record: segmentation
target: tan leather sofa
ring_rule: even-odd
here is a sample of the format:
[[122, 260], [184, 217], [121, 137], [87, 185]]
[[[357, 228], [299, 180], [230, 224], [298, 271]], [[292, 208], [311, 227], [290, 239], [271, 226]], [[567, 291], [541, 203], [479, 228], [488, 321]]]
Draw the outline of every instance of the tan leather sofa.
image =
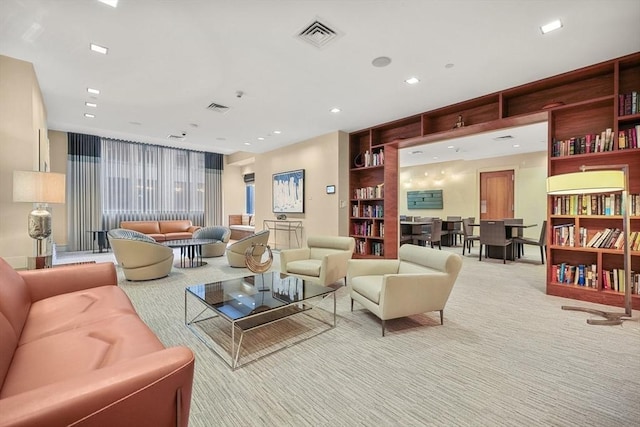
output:
[[124, 229], [112, 229], [107, 234], [108, 240], [118, 264], [122, 269], [125, 276], [128, 280], [137, 281], [157, 279], [168, 276], [171, 271], [174, 258], [174, 254], [172, 249], [157, 242], [149, 236], [136, 231]]
[[120, 228], [137, 231], [147, 235], [159, 242], [170, 240], [190, 239], [195, 231], [202, 227], [194, 226], [190, 220], [169, 220], [165, 221], [121, 221]]
[[71, 425], [94, 426], [188, 426], [194, 367], [194, 354], [186, 347], [166, 348], [139, 317], [126, 294], [118, 286], [114, 263], [86, 264], [16, 272], [0, 257], [0, 426], [64, 426]]
[[462, 265], [462, 256], [453, 253], [406, 243], [399, 248], [398, 259], [358, 259], [349, 261], [347, 276], [347, 284], [350, 294], [352, 312], [354, 300], [358, 302], [382, 320], [382, 336], [385, 336], [385, 321], [392, 319], [433, 311], [439, 311], [441, 324], [443, 324], [443, 311]]
[[355, 242], [354, 238], [342, 236], [308, 236], [306, 248], [287, 249], [280, 252], [281, 272], [299, 277], [326, 286], [334, 283], [346, 277], [348, 261], [352, 258]]
[[267, 229], [246, 237], [228, 246], [226, 253], [228, 261], [230, 266], [239, 268], [246, 267], [245, 251], [254, 244], [259, 245], [263, 245], [256, 248], [253, 253], [256, 262], [260, 262], [263, 254], [264, 254], [269, 237], [269, 230]]

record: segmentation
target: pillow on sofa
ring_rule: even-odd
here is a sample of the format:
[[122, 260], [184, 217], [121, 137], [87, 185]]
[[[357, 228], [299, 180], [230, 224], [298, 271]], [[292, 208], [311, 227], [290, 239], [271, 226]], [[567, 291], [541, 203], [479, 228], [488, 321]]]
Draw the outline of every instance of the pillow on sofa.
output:
[[249, 225], [250, 221], [250, 215], [246, 215], [244, 214], [242, 215], [241, 224], [244, 225]]

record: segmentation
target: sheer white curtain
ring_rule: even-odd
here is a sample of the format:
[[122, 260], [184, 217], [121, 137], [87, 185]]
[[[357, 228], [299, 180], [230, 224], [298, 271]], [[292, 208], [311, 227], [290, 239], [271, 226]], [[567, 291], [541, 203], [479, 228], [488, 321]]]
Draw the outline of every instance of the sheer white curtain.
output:
[[106, 229], [117, 228], [122, 220], [156, 220], [189, 219], [196, 225], [204, 225], [204, 194], [205, 180], [204, 153], [102, 138], [102, 175], [104, 184], [102, 205], [103, 209], [103, 219]]

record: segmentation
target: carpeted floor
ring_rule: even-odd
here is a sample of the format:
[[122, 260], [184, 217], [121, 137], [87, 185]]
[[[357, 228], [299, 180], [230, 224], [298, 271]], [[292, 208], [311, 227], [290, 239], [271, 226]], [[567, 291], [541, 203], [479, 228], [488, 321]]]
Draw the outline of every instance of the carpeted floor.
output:
[[[349, 298], [344, 286], [337, 291], [338, 326], [233, 371], [184, 325], [184, 287], [244, 276], [249, 270], [229, 268], [224, 257], [208, 260], [208, 266], [194, 269], [174, 269], [168, 278], [146, 282], [127, 282], [119, 269], [120, 286], [127, 292], [142, 317], [167, 346], [188, 345], [196, 354], [196, 368], [190, 418], [190, 426], [592, 426], [637, 426], [640, 419], [640, 324], [637, 319], [618, 326], [587, 326], [588, 314], [560, 310], [563, 304], [603, 308], [597, 305], [545, 295], [545, 267], [540, 265], [538, 252], [531, 248], [523, 260], [503, 265], [501, 260], [477, 261], [477, 249], [465, 261], [444, 313], [444, 326], [439, 325], [438, 312], [389, 321], [387, 336], [381, 337], [379, 320], [356, 304], [353, 313], [349, 309]], [[291, 341], [293, 328], [308, 334], [306, 320], [261, 330], [260, 335], [248, 336], [246, 340], [277, 340], [279, 334]], [[88, 260], [113, 261], [112, 254], [73, 254], [60, 254], [57, 263]], [[279, 270], [277, 253], [272, 268]], [[330, 298], [321, 303], [331, 309]], [[446, 248], [460, 253], [461, 248]]]

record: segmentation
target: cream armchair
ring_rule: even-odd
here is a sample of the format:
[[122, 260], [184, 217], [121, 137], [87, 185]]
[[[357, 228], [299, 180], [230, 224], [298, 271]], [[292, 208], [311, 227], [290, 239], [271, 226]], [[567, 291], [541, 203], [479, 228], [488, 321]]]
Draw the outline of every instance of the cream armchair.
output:
[[352, 237], [330, 236], [310, 236], [307, 240], [307, 248], [281, 250], [280, 254], [281, 272], [287, 274], [296, 276], [326, 286], [346, 277], [348, 262], [352, 256], [356, 241]]
[[135, 281], [156, 279], [167, 276], [170, 272], [172, 267], [174, 256], [172, 249], [168, 247], [158, 243], [152, 238], [142, 233], [136, 231], [123, 229], [112, 229], [107, 234], [110, 245], [118, 264], [122, 269], [127, 280]]
[[348, 261], [347, 284], [351, 300], [351, 311], [353, 311], [353, 301], [358, 302], [382, 320], [382, 336], [385, 336], [385, 320], [393, 319], [433, 311], [439, 311], [441, 324], [443, 324], [443, 311], [462, 265], [462, 257], [453, 253], [415, 245], [405, 244], [400, 247], [397, 260], [384, 259], [378, 260], [364, 259]]
[[254, 244], [259, 245], [264, 245], [256, 248], [253, 253], [255, 261], [259, 263], [265, 251], [269, 236], [269, 230], [267, 229], [246, 237], [228, 246], [226, 253], [229, 264], [232, 267], [240, 267], [238, 268], [246, 267], [245, 251]]
[[220, 226], [211, 226], [198, 229], [193, 234], [193, 239], [212, 239], [217, 241], [213, 243], [204, 245], [201, 246], [202, 253], [201, 255], [206, 258], [213, 257], [218, 257], [224, 255], [231, 235], [231, 231], [228, 227]]

